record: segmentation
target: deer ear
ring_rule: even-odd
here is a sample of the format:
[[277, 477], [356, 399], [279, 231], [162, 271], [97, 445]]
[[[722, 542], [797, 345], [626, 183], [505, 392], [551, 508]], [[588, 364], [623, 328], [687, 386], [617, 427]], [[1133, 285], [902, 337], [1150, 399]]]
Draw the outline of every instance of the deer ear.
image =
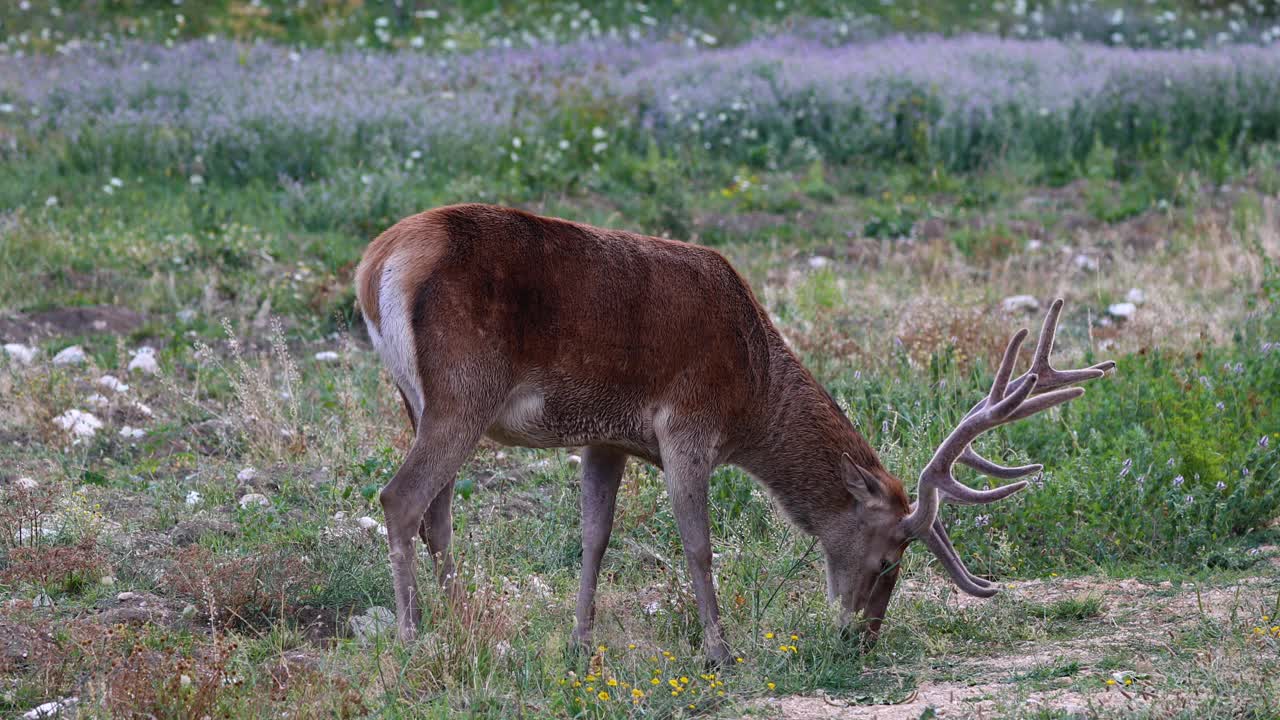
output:
[[857, 502], [861, 504], [868, 504], [882, 500], [885, 496], [885, 491], [879, 479], [871, 472], [853, 462], [851, 457], [846, 453], [842, 455], [842, 474], [845, 485]]

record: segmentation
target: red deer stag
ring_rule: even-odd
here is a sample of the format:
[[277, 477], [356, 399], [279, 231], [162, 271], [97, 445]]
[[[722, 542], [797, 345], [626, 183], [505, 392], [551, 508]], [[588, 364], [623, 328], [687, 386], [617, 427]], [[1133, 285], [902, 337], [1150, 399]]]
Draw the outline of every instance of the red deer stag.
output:
[[400, 639], [412, 640], [420, 620], [413, 535], [420, 534], [433, 556], [438, 580], [450, 584], [451, 501], [456, 473], [484, 435], [504, 444], [540, 448], [585, 446], [582, 468], [582, 571], [573, 639], [590, 645], [598, 571], [610, 536], [618, 489], [628, 455], [662, 468], [697, 600], [706, 657], [722, 663], [730, 654], [722, 635], [713, 580], [707, 504], [709, 475], [720, 464], [739, 465], [764, 485], [793, 523], [819, 540], [825, 556], [830, 599], [840, 599], [842, 627], [861, 614], [865, 638], [874, 640], [897, 578], [899, 561], [910, 541], [921, 539], [963, 591], [983, 598], [997, 593], [994, 585], [965, 569], [938, 518], [939, 503], [990, 503], [1022, 489], [1025, 481], [979, 491], [959, 483], [951, 472], [956, 461], [997, 478], [1014, 478], [1040, 470], [1040, 465], [1004, 468], [978, 456], [969, 445], [980, 433], [1074, 399], [1084, 390], [1065, 386], [1100, 377], [1114, 362], [1066, 372], [1053, 369], [1049, 358], [1062, 301], [1048, 311], [1030, 371], [1009, 381], [1025, 329], [1012, 338], [989, 393], [944, 441], [921, 473], [915, 504], [835, 402], [789, 349], [745, 281], [719, 252], [698, 245], [598, 228], [494, 206], [468, 204], [440, 208], [403, 219], [369, 244], [357, 272], [357, 295], [373, 344], [401, 393], [415, 436], [403, 465], [382, 491]]

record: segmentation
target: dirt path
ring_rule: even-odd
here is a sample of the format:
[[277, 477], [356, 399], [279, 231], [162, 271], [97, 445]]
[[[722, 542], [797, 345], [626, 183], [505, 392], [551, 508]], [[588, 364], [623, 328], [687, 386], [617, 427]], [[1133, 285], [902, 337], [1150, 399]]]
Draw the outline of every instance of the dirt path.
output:
[[[760, 714], [792, 720], [914, 720], [921, 717], [992, 718], [1033, 716], [1048, 711], [1055, 717], [1124, 717], [1132, 714], [1161, 717], [1201, 706], [1206, 701], [1231, 710], [1235, 688], [1246, 694], [1251, 683], [1268, 686], [1254, 651], [1274, 663], [1280, 638], [1270, 627], [1280, 595], [1280, 552], [1268, 547], [1270, 558], [1254, 567], [1256, 575], [1209, 587], [1098, 578], [1019, 582], [1006, 590], [1012, 597], [1041, 607], [1081, 598], [1101, 598], [1101, 611], [1079, 624], [1079, 632], [1070, 637], [1005, 647], [997, 653], [948, 658], [946, 678], [926, 668], [917, 668], [918, 688], [900, 703], [864, 705], [825, 695], [762, 700]], [[961, 608], [975, 601], [957, 597], [952, 603]], [[1232, 678], [1221, 688], [1213, 688], [1214, 678]], [[1194, 682], [1202, 669], [1206, 687]], [[1272, 636], [1255, 635], [1258, 624]], [[921, 588], [907, 588], [907, 592], [929, 592]]]

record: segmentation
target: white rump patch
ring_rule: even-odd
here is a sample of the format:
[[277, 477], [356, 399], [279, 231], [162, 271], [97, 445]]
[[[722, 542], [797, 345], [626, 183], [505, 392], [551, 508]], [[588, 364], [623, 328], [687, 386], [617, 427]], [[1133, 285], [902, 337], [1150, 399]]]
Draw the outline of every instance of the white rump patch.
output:
[[415, 419], [421, 417], [424, 402], [416, 355], [416, 346], [409, 311], [407, 294], [402, 282], [402, 261], [394, 254], [384, 263], [379, 281], [379, 305], [381, 333], [365, 318], [372, 342], [396, 384], [407, 398]]

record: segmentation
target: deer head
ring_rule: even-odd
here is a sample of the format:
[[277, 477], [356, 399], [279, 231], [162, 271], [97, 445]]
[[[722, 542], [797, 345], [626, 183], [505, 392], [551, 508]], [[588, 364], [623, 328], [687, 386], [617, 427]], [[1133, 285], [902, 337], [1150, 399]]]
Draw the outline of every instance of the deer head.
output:
[[1084, 369], [1061, 371], [1051, 367], [1050, 358], [1063, 300], [1054, 301], [1045, 318], [1030, 369], [1011, 381], [1019, 350], [1028, 333], [1022, 328], [1009, 342], [988, 394], [975, 405], [941, 444], [920, 474], [916, 501], [910, 506], [897, 489], [901, 485], [879, 467], [871, 470], [858, 466], [845, 454], [841, 472], [854, 503], [842, 522], [833, 523], [822, 540], [827, 559], [829, 596], [840, 601], [842, 625], [861, 615], [864, 640], [874, 641], [898, 577], [900, 560], [911, 541], [922, 540], [960, 590], [976, 597], [990, 597], [998, 591], [994, 584], [971, 573], [959, 558], [938, 515], [941, 503], [970, 505], [992, 503], [1016, 493], [1028, 484], [1023, 480], [987, 490], [976, 490], [959, 482], [952, 473], [957, 462], [993, 477], [1010, 480], [1042, 470], [1040, 463], [1006, 468], [981, 457], [970, 446], [980, 434], [1004, 424], [1022, 419], [1079, 397], [1085, 391], [1073, 385], [1102, 376], [1116, 364], [1109, 360]]

